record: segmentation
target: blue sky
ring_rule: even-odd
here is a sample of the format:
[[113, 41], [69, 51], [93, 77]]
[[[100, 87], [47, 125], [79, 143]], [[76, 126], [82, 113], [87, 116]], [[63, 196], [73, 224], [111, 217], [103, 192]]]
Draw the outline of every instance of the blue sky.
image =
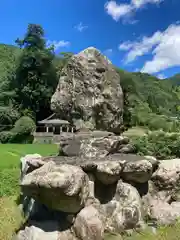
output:
[[57, 48], [57, 52], [66, 51], [78, 52], [89, 46], [93, 46], [97, 48], [107, 55], [113, 63], [123, 69], [130, 71], [138, 71], [147, 72], [155, 75], [161, 78], [168, 77], [180, 72], [180, 16], [179, 12], [180, 6], [180, 0], [118, 0], [114, 1], [98, 0], [33, 0], [29, 1], [15, 0], [1, 0], [0, 17], [0, 43], [14, 44], [14, 40], [18, 37], [22, 37], [26, 30], [28, 23], [34, 23], [41, 24], [45, 31], [48, 43], [55, 43]]

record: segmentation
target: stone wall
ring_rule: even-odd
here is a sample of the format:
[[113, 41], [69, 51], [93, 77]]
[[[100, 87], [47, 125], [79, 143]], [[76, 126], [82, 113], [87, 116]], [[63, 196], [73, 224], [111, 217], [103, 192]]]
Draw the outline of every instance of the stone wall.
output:
[[53, 137], [54, 137], [53, 133], [41, 132], [35, 132], [33, 133], [34, 139], [33, 143], [43, 143], [41, 144], [48, 143], [52, 143], [54, 142]]

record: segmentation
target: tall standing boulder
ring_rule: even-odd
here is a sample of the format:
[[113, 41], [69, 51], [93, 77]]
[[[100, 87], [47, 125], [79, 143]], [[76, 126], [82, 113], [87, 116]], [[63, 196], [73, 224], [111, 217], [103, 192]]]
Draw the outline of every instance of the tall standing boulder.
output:
[[92, 47], [90, 47], [73, 56], [72, 57], [64, 68], [61, 75], [56, 91], [52, 97], [51, 102], [51, 106], [52, 110], [65, 119], [71, 121], [76, 127], [76, 129], [85, 128], [92, 129], [104, 130], [116, 133], [120, 133], [123, 125], [123, 94], [120, 82], [120, 78], [118, 74], [110, 61], [96, 49]]

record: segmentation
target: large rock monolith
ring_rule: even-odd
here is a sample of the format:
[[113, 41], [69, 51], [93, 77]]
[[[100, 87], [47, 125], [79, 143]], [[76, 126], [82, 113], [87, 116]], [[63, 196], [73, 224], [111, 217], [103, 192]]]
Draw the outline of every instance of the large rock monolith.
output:
[[120, 82], [120, 77], [111, 62], [95, 48], [90, 47], [71, 57], [67, 64], [62, 71], [57, 88], [51, 100], [51, 109], [64, 119], [72, 122], [76, 127], [76, 129], [87, 128], [92, 130], [97, 129], [104, 130], [116, 133], [120, 133], [123, 125], [123, 94]]

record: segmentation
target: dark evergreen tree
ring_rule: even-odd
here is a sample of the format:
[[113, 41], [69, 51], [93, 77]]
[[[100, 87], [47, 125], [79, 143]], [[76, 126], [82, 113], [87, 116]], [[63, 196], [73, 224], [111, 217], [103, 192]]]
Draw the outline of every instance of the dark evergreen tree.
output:
[[22, 52], [21, 53], [17, 65], [15, 77], [12, 82], [12, 86], [16, 93], [16, 103], [18, 103], [22, 111], [27, 110], [27, 109], [35, 114], [36, 120], [42, 119], [46, 117], [51, 114], [50, 105], [50, 101], [51, 97], [55, 90], [58, 81], [57, 77], [56, 70], [53, 64], [54, 54], [53, 48], [46, 48], [46, 42], [44, 36], [44, 32], [43, 28], [39, 25], [33, 24], [29, 24], [26, 34], [22, 40], [18, 39], [17, 38], [16, 42], [20, 47]]

